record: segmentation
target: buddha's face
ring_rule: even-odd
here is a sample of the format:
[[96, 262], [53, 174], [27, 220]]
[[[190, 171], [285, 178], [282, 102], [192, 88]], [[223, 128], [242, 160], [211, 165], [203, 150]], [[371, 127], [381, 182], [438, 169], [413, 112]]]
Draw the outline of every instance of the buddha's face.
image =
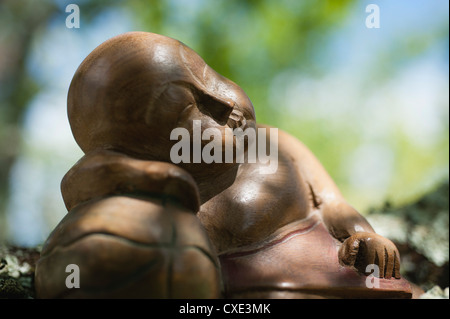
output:
[[[185, 128], [193, 139], [193, 120], [201, 121], [201, 133], [210, 127], [222, 132], [222, 140], [213, 140], [224, 148], [224, 139], [229, 129], [242, 128], [256, 128], [253, 106], [246, 94], [238, 85], [220, 75], [211, 68], [192, 50], [177, 40], [149, 33], [135, 32], [119, 36], [107, 41], [94, 50], [82, 63], [74, 77], [69, 91], [68, 106], [69, 118], [75, 138], [83, 151], [88, 152], [97, 149], [111, 149], [120, 151], [139, 158], [170, 161], [170, 149], [178, 141], [170, 139], [171, 132], [177, 128]], [[208, 144], [209, 140], [203, 140], [202, 145]]]
[[[225, 144], [231, 141], [235, 154], [236, 140], [231, 131], [240, 127], [244, 132], [247, 128], [254, 129], [256, 125], [253, 105], [243, 90], [236, 84], [217, 73], [209, 66], [191, 49], [179, 43], [178, 51], [179, 57], [176, 62], [172, 61], [172, 69], [175, 65], [179, 72], [172, 72], [168, 74], [165, 82], [161, 84], [161, 91], [149, 108], [146, 118], [149, 125], [154, 127], [162, 118], [167, 124], [166, 129], [160, 132], [166, 137], [170, 137], [171, 130], [178, 128], [183, 128], [187, 130], [191, 139], [195, 139], [194, 128], [194, 121], [196, 121], [197, 128], [202, 134], [208, 129], [215, 129], [215, 132], [220, 132], [220, 138], [202, 139], [200, 144], [204, 146], [212, 141], [222, 149], [223, 158], [226, 151]], [[167, 145], [173, 145], [175, 141], [170, 141]], [[245, 149], [249, 146], [245, 143]]]

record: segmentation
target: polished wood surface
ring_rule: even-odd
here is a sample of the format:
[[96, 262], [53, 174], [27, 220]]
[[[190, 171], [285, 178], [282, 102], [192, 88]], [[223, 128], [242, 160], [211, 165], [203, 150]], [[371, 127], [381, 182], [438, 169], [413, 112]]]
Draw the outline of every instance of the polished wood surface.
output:
[[[327, 172], [307, 147], [286, 132], [278, 130], [278, 170], [272, 174], [258, 174], [267, 164], [255, 163], [172, 163], [169, 153], [176, 141], [170, 139], [171, 130], [182, 127], [192, 133], [194, 120], [200, 120], [202, 133], [209, 127], [223, 132], [230, 128], [266, 129], [257, 134], [269, 134], [269, 126], [257, 124], [253, 105], [245, 93], [238, 85], [215, 72], [192, 50], [177, 40], [147, 32], [131, 32], [113, 38], [100, 45], [86, 58], [75, 73], [68, 93], [68, 115], [74, 137], [86, 155], [64, 176], [61, 187], [68, 213], [48, 238], [36, 270], [37, 296], [44, 298], [69, 297], [94, 298], [136, 297], [151, 298], [263, 298], [291, 297], [354, 298], [412, 298], [411, 286], [400, 274], [400, 257], [397, 249], [391, 241], [376, 234], [365, 218], [348, 204]], [[66, 264], [79, 264], [82, 271], [82, 288], [70, 290], [64, 286]], [[371, 263], [380, 268], [378, 288], [368, 288], [366, 268]]]

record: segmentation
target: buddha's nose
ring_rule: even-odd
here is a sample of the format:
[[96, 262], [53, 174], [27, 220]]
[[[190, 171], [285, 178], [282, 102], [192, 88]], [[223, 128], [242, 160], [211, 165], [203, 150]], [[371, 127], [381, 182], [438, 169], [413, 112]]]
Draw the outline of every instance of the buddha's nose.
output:
[[211, 117], [220, 124], [225, 125], [229, 117], [235, 106], [235, 102], [233, 100], [213, 95], [205, 94], [202, 99], [201, 104], [205, 111], [210, 114]]

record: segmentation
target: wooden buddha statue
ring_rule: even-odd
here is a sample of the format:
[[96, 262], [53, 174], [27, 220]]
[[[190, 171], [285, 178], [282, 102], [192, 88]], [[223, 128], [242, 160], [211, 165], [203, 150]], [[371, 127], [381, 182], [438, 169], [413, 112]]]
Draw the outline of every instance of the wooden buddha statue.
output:
[[[253, 104], [239, 86], [215, 72], [192, 50], [177, 40], [147, 32], [130, 32], [113, 38], [98, 46], [81, 64], [73, 78], [68, 95], [68, 115], [74, 137], [85, 154], [64, 177], [61, 187], [68, 213], [46, 241], [36, 271], [37, 296], [43, 298], [71, 297], [92, 298], [220, 298], [344, 298], [351, 297], [412, 298], [411, 285], [400, 276], [400, 255], [391, 241], [375, 233], [365, 218], [349, 205], [320, 163], [308, 149], [295, 138], [279, 130], [274, 141], [270, 128], [256, 123]], [[269, 164], [256, 161], [223, 160], [207, 161], [197, 155], [213, 141], [222, 151], [227, 132], [234, 129], [254, 130], [258, 141], [267, 141], [258, 147], [276, 147], [277, 171], [265, 172]], [[172, 134], [176, 128], [184, 128], [191, 140], [186, 161], [173, 161], [173, 148], [179, 141]], [[66, 268], [71, 263], [80, 268], [80, 289], [66, 288]], [[367, 285], [369, 265], [376, 268], [376, 285]], [[224, 134], [195, 143], [196, 134], [204, 136], [208, 131]], [[237, 155], [237, 138], [233, 135], [231, 147]], [[243, 153], [249, 153], [251, 144], [245, 143]], [[196, 133], [194, 123], [199, 125]]]

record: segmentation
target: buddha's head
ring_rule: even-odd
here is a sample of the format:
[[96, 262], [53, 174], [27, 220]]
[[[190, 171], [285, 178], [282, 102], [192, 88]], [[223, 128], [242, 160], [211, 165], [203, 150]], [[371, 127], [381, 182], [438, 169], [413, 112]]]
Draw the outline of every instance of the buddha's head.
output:
[[169, 139], [174, 128], [186, 128], [192, 134], [193, 120], [201, 120], [201, 131], [211, 128], [216, 128], [220, 130], [251, 127], [256, 128], [254, 110], [251, 102], [243, 90], [233, 82], [220, 75], [207, 65], [199, 55], [182, 43], [171, 38], [147, 32], [130, 32], [115, 37], [106, 41], [91, 52], [78, 68], [71, 83], [68, 96], [68, 115], [74, 137], [81, 148], [85, 153], [100, 149], [115, 150], [138, 158], [170, 162], [170, 149], [177, 141]]

